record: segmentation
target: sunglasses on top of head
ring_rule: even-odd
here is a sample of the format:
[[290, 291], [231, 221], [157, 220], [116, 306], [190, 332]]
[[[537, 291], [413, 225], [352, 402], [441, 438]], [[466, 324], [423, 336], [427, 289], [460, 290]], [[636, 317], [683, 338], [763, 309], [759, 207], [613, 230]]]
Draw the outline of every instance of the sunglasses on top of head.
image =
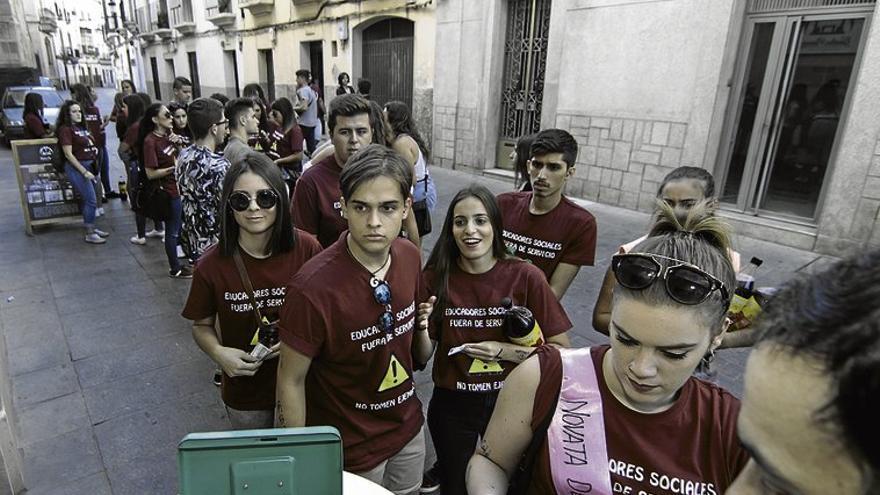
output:
[[[612, 258], [612, 270], [618, 283], [625, 288], [633, 290], [644, 290], [658, 280], [662, 280], [668, 295], [674, 300], [685, 305], [695, 305], [704, 302], [715, 290], [719, 291], [724, 301], [729, 301], [729, 292], [723, 283], [715, 277], [695, 265], [673, 258], [655, 254], [645, 253], [616, 254]], [[664, 269], [659, 260], [665, 260], [669, 262]]]
[[236, 191], [231, 194], [228, 199], [229, 206], [234, 210], [240, 212], [246, 211], [250, 206], [252, 200], [255, 200], [257, 205], [262, 209], [270, 209], [276, 206], [279, 199], [277, 194], [271, 189], [264, 189], [257, 191], [255, 198], [253, 198], [248, 194], [242, 191]]

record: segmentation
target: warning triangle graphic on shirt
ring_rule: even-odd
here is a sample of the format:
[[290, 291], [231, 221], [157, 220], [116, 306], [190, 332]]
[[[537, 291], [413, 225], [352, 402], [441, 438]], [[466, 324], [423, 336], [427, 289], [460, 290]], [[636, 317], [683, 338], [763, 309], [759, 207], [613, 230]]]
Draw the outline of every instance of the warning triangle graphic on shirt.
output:
[[475, 357], [468, 371], [469, 375], [480, 374], [488, 374], [503, 373], [503, 369], [499, 362], [493, 361], [486, 362], [476, 358]]
[[[259, 342], [259, 326], [258, 326], [251, 340], [250, 345], [252, 346], [256, 346]], [[261, 322], [265, 325], [269, 325], [269, 321], [267, 320], [265, 316], [264, 315]]]
[[392, 354], [390, 359], [388, 368], [381, 383], [378, 388], [377, 392], [383, 392], [402, 384], [409, 379], [409, 375], [396, 357]]

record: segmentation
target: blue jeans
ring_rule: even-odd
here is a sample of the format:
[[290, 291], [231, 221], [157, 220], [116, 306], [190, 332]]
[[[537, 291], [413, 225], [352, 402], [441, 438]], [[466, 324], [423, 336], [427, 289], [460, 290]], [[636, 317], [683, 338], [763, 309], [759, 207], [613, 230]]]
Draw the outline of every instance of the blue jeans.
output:
[[164, 241], [165, 249], [171, 271], [175, 272], [181, 269], [180, 263], [177, 257], [177, 248], [182, 221], [182, 204], [180, 196], [170, 199], [170, 217], [165, 223], [165, 239]]
[[112, 191], [109, 175], [109, 154], [106, 146], [104, 146], [99, 149], [101, 159], [100, 174], [101, 181], [103, 186], [105, 195]]
[[[93, 182], [87, 179], [72, 165], [68, 162], [65, 162], [65, 173], [76, 191], [80, 196], [83, 202], [82, 206], [83, 220], [88, 231], [91, 232], [94, 228], [96, 215], [97, 201], [95, 188]], [[93, 161], [83, 160], [79, 162], [85, 169], [91, 171], [93, 165]]]

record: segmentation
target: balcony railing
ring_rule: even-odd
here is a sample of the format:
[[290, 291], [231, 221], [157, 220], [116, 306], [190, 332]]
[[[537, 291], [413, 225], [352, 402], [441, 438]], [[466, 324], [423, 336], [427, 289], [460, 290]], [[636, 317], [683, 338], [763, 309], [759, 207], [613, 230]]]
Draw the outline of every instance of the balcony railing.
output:
[[235, 14], [232, 13], [231, 0], [215, 0], [207, 4], [206, 13], [207, 20], [219, 27], [227, 27], [233, 25], [235, 22]]
[[172, 27], [175, 27], [180, 24], [185, 23], [193, 23], [193, 15], [191, 9], [189, 5], [182, 4], [171, 8], [170, 10]]
[[171, 26], [184, 35], [192, 34], [195, 30], [196, 25], [193, 20], [192, 9], [188, 2], [170, 8], [171, 22]]
[[55, 13], [52, 9], [44, 8], [41, 11], [39, 22], [39, 30], [44, 33], [49, 34], [54, 34], [57, 30], [57, 18]]

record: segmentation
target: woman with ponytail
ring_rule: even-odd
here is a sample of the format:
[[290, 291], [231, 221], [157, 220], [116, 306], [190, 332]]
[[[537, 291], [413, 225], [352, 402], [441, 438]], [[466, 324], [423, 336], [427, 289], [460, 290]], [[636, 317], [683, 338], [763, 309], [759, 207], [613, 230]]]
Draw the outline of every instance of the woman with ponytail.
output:
[[705, 201], [691, 208], [686, 218], [677, 218], [672, 208], [663, 204], [650, 236], [627, 253], [614, 255], [611, 268], [618, 284], [613, 295], [609, 346], [568, 350], [545, 346], [516, 368], [507, 379], [482, 442], [468, 467], [467, 488], [472, 495], [509, 492], [536, 494], [588, 493], [723, 494], [749, 459], [737, 440], [736, 424], [740, 401], [721, 388], [691, 376], [701, 360], [710, 359], [726, 331], [725, 319], [735, 279], [728, 252], [729, 236], [726, 226], [711, 214], [711, 205]]

